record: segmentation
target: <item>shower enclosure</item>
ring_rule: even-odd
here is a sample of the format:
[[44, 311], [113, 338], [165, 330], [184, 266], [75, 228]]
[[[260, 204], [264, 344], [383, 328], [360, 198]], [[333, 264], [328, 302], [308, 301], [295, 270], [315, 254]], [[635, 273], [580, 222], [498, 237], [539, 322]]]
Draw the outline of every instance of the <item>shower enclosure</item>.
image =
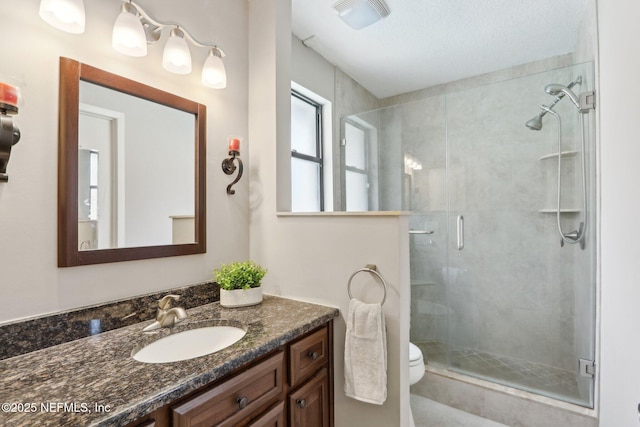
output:
[[[594, 66], [589, 62], [437, 95], [344, 118], [343, 128], [346, 141], [342, 166], [346, 209], [412, 210], [410, 238], [411, 268], [411, 341], [420, 346], [429, 365], [587, 407], [593, 407], [595, 342], [596, 232], [595, 129], [594, 110], [587, 109], [581, 114], [564, 88], [576, 96], [594, 89]], [[581, 137], [584, 128], [584, 150]]]

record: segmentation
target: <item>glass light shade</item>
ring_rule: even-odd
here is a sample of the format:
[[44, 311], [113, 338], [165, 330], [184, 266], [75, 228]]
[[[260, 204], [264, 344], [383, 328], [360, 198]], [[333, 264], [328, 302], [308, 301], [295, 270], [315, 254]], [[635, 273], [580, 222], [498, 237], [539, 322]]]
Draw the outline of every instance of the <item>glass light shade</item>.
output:
[[126, 55], [138, 57], [146, 56], [147, 52], [147, 42], [145, 32], [142, 23], [138, 17], [124, 8], [117, 18], [113, 28], [112, 39], [112, 45], [115, 50]]
[[192, 70], [192, 62], [189, 48], [182, 32], [178, 29], [172, 30], [171, 35], [166, 44], [163, 53], [163, 67], [168, 71], [178, 74], [189, 74]]
[[212, 49], [203, 66], [202, 73], [201, 83], [205, 86], [216, 89], [221, 89], [226, 87], [226, 69], [218, 51], [214, 49]]
[[39, 10], [39, 14], [42, 19], [49, 24], [61, 30], [69, 33], [78, 34], [83, 33], [85, 29], [85, 10], [83, 0], [41, 0]]

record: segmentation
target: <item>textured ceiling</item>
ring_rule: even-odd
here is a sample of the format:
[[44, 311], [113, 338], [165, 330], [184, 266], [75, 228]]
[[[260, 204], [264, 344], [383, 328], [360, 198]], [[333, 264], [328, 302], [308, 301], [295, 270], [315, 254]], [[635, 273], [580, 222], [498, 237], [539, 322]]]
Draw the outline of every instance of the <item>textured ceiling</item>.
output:
[[580, 22], [591, 0], [385, 0], [391, 11], [390, 16], [362, 30], [355, 31], [342, 22], [332, 7], [335, 0], [292, 0], [292, 32], [302, 41], [311, 38], [306, 44], [348, 74], [377, 97], [382, 98], [554, 56], [573, 52]]

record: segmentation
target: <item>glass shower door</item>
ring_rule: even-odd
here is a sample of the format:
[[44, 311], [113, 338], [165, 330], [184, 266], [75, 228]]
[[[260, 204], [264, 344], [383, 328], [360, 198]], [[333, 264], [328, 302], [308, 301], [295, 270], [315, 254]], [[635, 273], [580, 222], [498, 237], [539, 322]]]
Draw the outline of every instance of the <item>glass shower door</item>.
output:
[[[446, 95], [447, 114], [448, 263], [446, 269], [448, 316], [448, 368], [461, 373], [589, 407], [593, 405], [593, 380], [589, 373], [589, 361], [594, 360], [595, 288], [595, 220], [589, 222], [585, 250], [578, 244], [561, 246], [556, 216], [558, 149], [558, 123], [549, 113], [543, 120], [543, 128], [537, 132], [527, 129], [524, 122], [540, 111], [538, 106], [551, 103], [554, 98], [543, 91], [548, 83], [566, 84], [583, 75], [582, 92], [593, 82], [593, 67], [587, 64], [555, 70]], [[577, 229], [582, 217], [580, 123], [576, 107], [566, 98], [553, 108], [562, 118], [562, 182], [563, 204], [560, 220], [565, 230]], [[589, 209], [592, 219], [595, 205], [593, 148], [587, 150], [589, 169]], [[587, 144], [593, 146], [593, 137], [590, 133]], [[586, 131], [593, 127], [588, 117]]]

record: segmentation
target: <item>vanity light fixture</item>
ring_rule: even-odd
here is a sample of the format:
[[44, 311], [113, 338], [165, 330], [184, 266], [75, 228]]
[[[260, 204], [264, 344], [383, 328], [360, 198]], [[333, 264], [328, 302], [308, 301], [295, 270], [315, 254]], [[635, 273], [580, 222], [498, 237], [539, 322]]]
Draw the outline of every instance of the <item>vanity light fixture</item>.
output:
[[170, 37], [165, 46], [163, 53], [163, 67], [169, 71], [178, 74], [189, 74], [192, 70], [191, 54], [183, 32], [180, 28], [175, 28], [170, 32]]
[[239, 157], [240, 151], [239, 153], [240, 140], [236, 138], [230, 138], [228, 146], [229, 151], [228, 153], [230, 157], [223, 160], [222, 165], [222, 169], [225, 174], [229, 175], [233, 174], [236, 170], [236, 166], [233, 162], [237, 160], [238, 164], [237, 168], [238, 170], [238, 174], [234, 180], [227, 187], [227, 194], [232, 196], [236, 192], [231, 188], [241, 179], [243, 172], [243, 165], [242, 161]]
[[340, 0], [333, 4], [333, 8], [337, 11], [340, 18], [354, 30], [359, 30], [375, 23], [389, 15], [390, 11], [384, 0]]
[[224, 55], [220, 48], [214, 47], [210, 51], [208, 56], [203, 66], [201, 82], [205, 86], [216, 89], [226, 88], [226, 72], [222, 58]]
[[122, 3], [120, 13], [115, 22], [112, 33], [112, 47], [117, 51], [128, 56], [139, 57], [143, 57], [147, 55], [147, 37], [142, 23], [138, 15], [136, 8], [129, 3]]
[[16, 144], [19, 140], [21, 135], [19, 128], [13, 124], [13, 120], [10, 116], [18, 113], [18, 105], [20, 101], [20, 93], [19, 88], [5, 83], [0, 83], [0, 182], [8, 182], [8, 176], [6, 172], [7, 165], [10, 157], [12, 146]]
[[404, 155], [405, 173], [409, 174], [413, 174], [413, 171], [419, 170], [423, 169], [421, 161], [417, 158], [411, 154], [405, 153]]
[[[225, 66], [222, 59], [225, 55], [222, 49], [215, 43], [204, 43], [194, 38], [185, 27], [174, 21], [165, 22], [159, 21], [152, 17], [138, 4], [132, 0], [127, 0], [122, 3], [120, 12], [113, 27], [112, 38], [112, 45], [115, 50], [126, 55], [137, 57], [147, 56], [147, 45], [157, 42], [160, 38], [163, 29], [172, 28], [163, 52], [163, 67], [168, 71], [178, 74], [189, 74], [192, 70], [192, 63], [189, 45], [210, 50], [202, 68], [201, 83], [205, 86], [217, 89], [223, 89], [227, 86]], [[83, 0], [41, 0], [40, 7], [40, 16], [47, 22], [57, 28], [72, 33], [82, 33], [84, 29], [84, 5]]]
[[85, 29], [85, 10], [83, 0], [41, 0], [39, 14], [42, 19], [54, 27], [69, 33], [78, 34], [83, 33]]
[[[224, 57], [224, 52], [215, 43], [203, 43], [194, 38], [185, 27], [176, 22], [162, 22], [152, 17], [138, 4], [131, 0], [123, 2], [121, 13], [118, 20], [124, 16], [132, 16], [136, 22], [136, 32], [135, 41], [145, 34], [147, 44], [155, 43], [160, 37], [161, 31], [165, 28], [172, 28], [170, 35], [163, 52], [163, 67], [168, 71], [178, 74], [190, 74], [192, 67], [191, 55], [187, 41], [196, 47], [207, 48], [220, 60], [216, 70], [218, 76], [214, 83], [209, 84], [211, 80], [210, 76], [212, 72], [209, 65], [211, 54], [207, 57], [202, 70], [202, 82], [205, 86], [222, 89], [226, 87], [226, 72], [221, 58]], [[117, 20], [113, 32], [114, 49], [116, 45], [116, 39], [127, 39], [126, 32], [128, 28], [120, 27]], [[115, 49], [127, 55], [139, 56], [117, 48]]]

